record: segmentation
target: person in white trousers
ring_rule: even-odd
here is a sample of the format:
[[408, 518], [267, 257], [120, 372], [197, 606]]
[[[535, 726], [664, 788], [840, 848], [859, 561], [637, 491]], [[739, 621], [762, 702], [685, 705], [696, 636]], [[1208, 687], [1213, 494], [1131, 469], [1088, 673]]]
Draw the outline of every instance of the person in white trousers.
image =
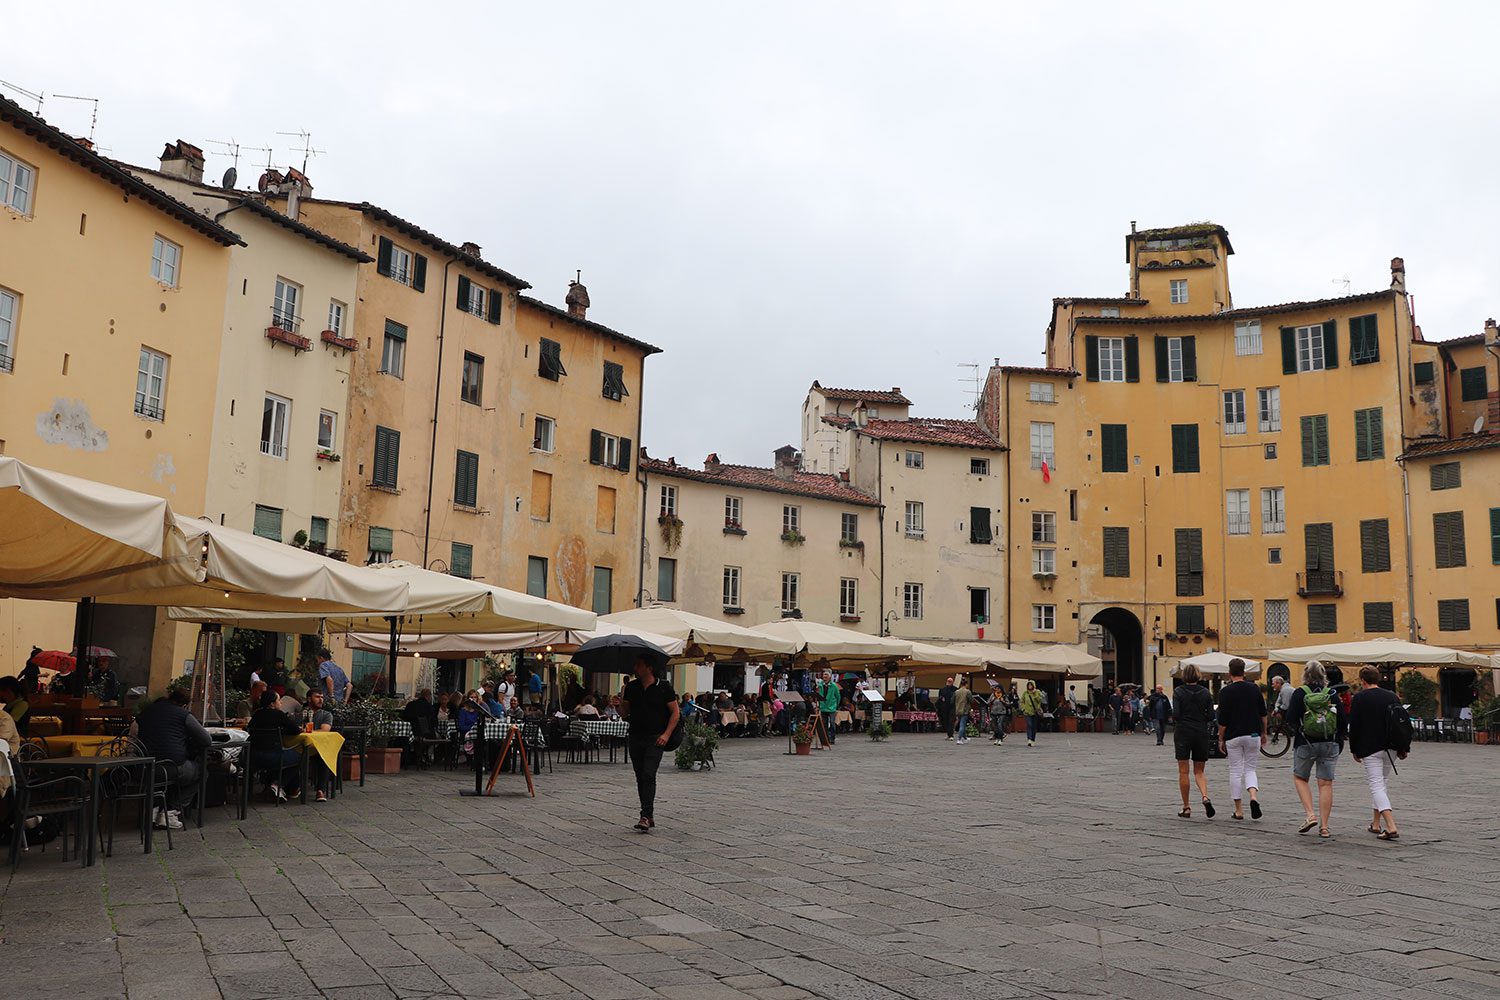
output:
[[1258, 780], [1256, 764], [1260, 749], [1266, 742], [1266, 703], [1258, 686], [1245, 680], [1246, 664], [1241, 658], [1232, 658], [1228, 666], [1230, 681], [1220, 691], [1218, 717], [1220, 733], [1220, 748], [1227, 758], [1234, 819], [1244, 820], [1242, 798], [1248, 792], [1252, 818], [1260, 819], [1262, 812], [1258, 797]]
[[1364, 666], [1360, 672], [1361, 690], [1351, 701], [1349, 728], [1350, 755], [1364, 768], [1372, 798], [1372, 818], [1368, 831], [1384, 840], [1394, 840], [1399, 838], [1388, 790], [1388, 781], [1395, 772], [1394, 758], [1404, 760], [1408, 754], [1398, 746], [1392, 746], [1387, 720], [1393, 707], [1403, 713], [1398, 696], [1380, 686], [1381, 674], [1374, 666]]

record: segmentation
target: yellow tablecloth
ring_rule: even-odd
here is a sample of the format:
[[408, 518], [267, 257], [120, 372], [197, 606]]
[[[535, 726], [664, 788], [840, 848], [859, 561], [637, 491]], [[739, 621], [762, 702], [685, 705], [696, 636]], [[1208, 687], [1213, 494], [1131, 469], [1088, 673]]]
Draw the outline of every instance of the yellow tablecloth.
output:
[[852, 724], [853, 717], [850, 711], [840, 710], [836, 712], [835, 725], [847, 723]]
[[284, 737], [283, 744], [285, 748], [301, 749], [310, 745], [321, 760], [328, 768], [331, 773], [338, 774], [338, 757], [345, 740], [342, 734], [329, 731], [310, 732]]
[[98, 748], [113, 741], [118, 737], [97, 735], [55, 735], [43, 737], [49, 756], [56, 757], [81, 756], [90, 756], [97, 755]]

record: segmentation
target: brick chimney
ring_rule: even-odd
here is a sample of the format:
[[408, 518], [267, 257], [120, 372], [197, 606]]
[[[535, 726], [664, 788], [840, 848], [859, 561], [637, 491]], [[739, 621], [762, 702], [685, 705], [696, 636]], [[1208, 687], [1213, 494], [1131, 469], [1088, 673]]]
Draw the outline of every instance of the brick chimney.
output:
[[706, 458], [704, 462], [704, 468], [706, 472], [716, 474], [720, 472], [722, 468], [722, 464], [717, 453], [710, 453]]
[[181, 178], [196, 183], [202, 183], [204, 168], [204, 153], [200, 148], [180, 139], [173, 143], [166, 144], [160, 158], [160, 169], [162, 173]]
[[1406, 278], [1404, 260], [1399, 257], [1391, 259], [1391, 289], [1404, 293], [1406, 289]]
[[300, 220], [300, 201], [305, 198], [311, 198], [313, 189], [310, 180], [300, 171], [294, 168], [289, 168], [283, 181], [282, 186], [287, 198], [285, 214], [293, 220]]
[[569, 283], [565, 301], [569, 315], [581, 319], [586, 318], [586, 312], [590, 305], [589, 295], [587, 289], [581, 282], [581, 271], [577, 273], [577, 278]]
[[774, 467], [774, 473], [778, 478], [790, 481], [801, 469], [801, 455], [794, 446], [788, 445], [778, 448], [774, 453], [775, 460]]
[[482, 260], [482, 249], [478, 244], [471, 241], [466, 241], [461, 245], [460, 250], [466, 255], [477, 260]]

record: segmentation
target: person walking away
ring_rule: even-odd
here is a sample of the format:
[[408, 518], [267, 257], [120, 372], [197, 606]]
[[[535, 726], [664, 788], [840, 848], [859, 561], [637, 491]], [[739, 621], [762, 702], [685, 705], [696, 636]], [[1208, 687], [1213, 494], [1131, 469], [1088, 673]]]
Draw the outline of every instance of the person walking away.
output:
[[993, 734], [992, 745], [1001, 745], [1004, 740], [1004, 735], [1010, 719], [1010, 709], [1008, 701], [1003, 691], [996, 690], [992, 694], [988, 708]]
[[1244, 819], [1242, 799], [1244, 793], [1249, 793], [1251, 818], [1258, 820], [1262, 815], [1258, 794], [1256, 763], [1260, 750], [1266, 743], [1266, 704], [1259, 687], [1245, 679], [1246, 664], [1240, 657], [1230, 659], [1228, 666], [1230, 682], [1221, 689], [1218, 702], [1219, 744], [1228, 761], [1231, 796], [1233, 800], [1233, 819]]
[[1351, 756], [1364, 767], [1372, 798], [1372, 819], [1368, 830], [1383, 840], [1397, 840], [1399, 835], [1389, 796], [1387, 784], [1395, 769], [1392, 756], [1403, 761], [1407, 758], [1411, 744], [1411, 725], [1409, 716], [1396, 694], [1381, 687], [1379, 669], [1366, 664], [1360, 671], [1361, 690], [1353, 696], [1348, 721], [1348, 737]]
[[1038, 725], [1043, 710], [1043, 705], [1041, 695], [1037, 689], [1034, 681], [1028, 681], [1025, 692], [1020, 696], [1020, 709], [1026, 721], [1027, 747], [1035, 747]]
[[960, 678], [953, 697], [953, 707], [955, 718], [956, 743], [960, 745], [967, 744], [969, 740], [967, 730], [972, 699], [972, 693], [968, 687], [966, 678]]
[[830, 748], [836, 741], [836, 722], [841, 696], [841, 692], [830, 671], [825, 669], [817, 689], [819, 708]]
[[1206, 816], [1213, 819], [1215, 811], [1209, 795], [1205, 770], [1209, 752], [1209, 730], [1213, 708], [1212, 695], [1201, 685], [1202, 675], [1197, 665], [1187, 664], [1182, 671], [1183, 682], [1173, 693], [1172, 708], [1176, 723], [1174, 734], [1174, 750], [1179, 772], [1179, 787], [1182, 803], [1179, 817], [1190, 818], [1189, 791], [1190, 786], [1189, 769], [1191, 764], [1192, 781], [1196, 783]]
[[621, 713], [629, 725], [629, 755], [634, 766], [640, 804], [640, 817], [634, 828], [644, 834], [654, 828], [654, 805], [657, 771], [670, 736], [679, 722], [679, 709], [675, 693], [667, 680], [656, 678], [654, 666], [645, 657], [637, 657], [634, 666], [635, 677], [625, 685], [621, 695]]
[[[1331, 837], [1328, 825], [1332, 807], [1335, 766], [1347, 735], [1347, 716], [1341, 712], [1337, 695], [1328, 689], [1326, 672], [1320, 661], [1310, 660], [1304, 666], [1303, 683], [1291, 696], [1286, 722], [1293, 735], [1293, 767], [1294, 785], [1307, 816], [1297, 832], [1305, 833], [1317, 826], [1320, 839]], [[1318, 788], [1318, 803], [1315, 811], [1310, 782], [1315, 770]]]
[[953, 725], [953, 697], [957, 689], [954, 684], [954, 680], [952, 676], [945, 678], [944, 686], [939, 690], [937, 709], [940, 723], [944, 729], [948, 740], [954, 740]]
[[1171, 704], [1170, 699], [1166, 696], [1162, 685], [1157, 685], [1148, 700], [1148, 711], [1154, 723], [1157, 740], [1156, 745], [1160, 746], [1164, 744], [1165, 727], [1169, 719]]
[[329, 704], [335, 705], [347, 703], [352, 692], [346, 672], [333, 660], [331, 650], [325, 647], [319, 651], [320, 660], [318, 671], [319, 684], [322, 688]]
[[1112, 735], [1119, 735], [1121, 731], [1122, 713], [1124, 702], [1121, 692], [1118, 688], [1112, 688], [1108, 697], [1108, 702], [1112, 723]]

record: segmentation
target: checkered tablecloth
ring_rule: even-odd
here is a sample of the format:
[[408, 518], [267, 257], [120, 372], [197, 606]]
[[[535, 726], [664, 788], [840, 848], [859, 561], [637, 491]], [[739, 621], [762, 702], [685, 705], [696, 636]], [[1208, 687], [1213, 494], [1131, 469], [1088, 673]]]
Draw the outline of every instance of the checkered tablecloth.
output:
[[374, 728], [376, 732], [389, 738], [410, 738], [413, 734], [411, 724], [405, 720], [395, 719], [384, 719], [375, 723]]
[[582, 738], [586, 736], [606, 736], [622, 738], [627, 738], [629, 734], [629, 727], [628, 722], [621, 720], [607, 720], [601, 719], [595, 720], [575, 719], [569, 724], [569, 736], [573, 738]]
[[[503, 720], [491, 719], [484, 722], [484, 738], [488, 741], [503, 741], [508, 733], [512, 723]], [[522, 724], [524, 736], [529, 743], [535, 743], [542, 739], [538, 723], [528, 722]], [[453, 721], [444, 720], [438, 722], [437, 735], [443, 739], [452, 738], [457, 727]]]

